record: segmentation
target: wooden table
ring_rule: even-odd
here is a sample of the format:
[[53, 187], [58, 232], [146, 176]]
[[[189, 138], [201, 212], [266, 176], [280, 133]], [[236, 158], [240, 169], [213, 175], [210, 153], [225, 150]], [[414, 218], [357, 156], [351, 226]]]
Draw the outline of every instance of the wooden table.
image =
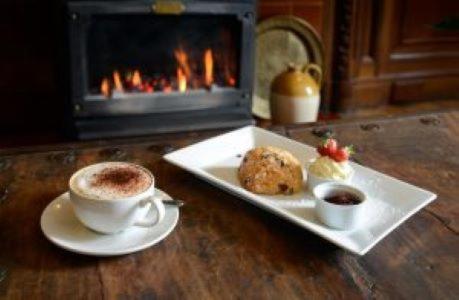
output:
[[[459, 297], [459, 112], [398, 118], [283, 127], [274, 127], [275, 131], [302, 142], [314, 145], [326, 131], [333, 131], [341, 142], [356, 144], [355, 161], [438, 193], [438, 200], [408, 220], [363, 257], [352, 255], [314, 235], [253, 206], [217, 188], [162, 160], [162, 154], [219, 133], [209, 132], [171, 135], [120, 141], [79, 143], [54, 147], [54, 152], [45, 147], [31, 149], [1, 150], [0, 164], [0, 297], [11, 299], [71, 299], [130, 298], [210, 299], [365, 298], [398, 298], [415, 299], [426, 298], [449, 299]], [[176, 229], [165, 241], [142, 252], [114, 258], [100, 258], [77, 255], [58, 248], [46, 240], [39, 229], [39, 219], [42, 211], [53, 198], [66, 191], [68, 178], [74, 171], [88, 164], [109, 160], [123, 160], [143, 164], [156, 174], [158, 186], [173, 196], [187, 201]]]

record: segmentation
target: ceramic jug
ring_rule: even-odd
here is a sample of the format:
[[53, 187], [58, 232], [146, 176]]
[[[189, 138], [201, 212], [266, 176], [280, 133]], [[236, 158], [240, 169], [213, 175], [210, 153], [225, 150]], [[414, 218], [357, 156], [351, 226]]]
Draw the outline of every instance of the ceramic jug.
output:
[[322, 78], [322, 70], [318, 65], [310, 63], [300, 67], [290, 63], [287, 70], [278, 75], [274, 80], [271, 86], [271, 95], [270, 99], [271, 111], [271, 116], [274, 123], [296, 123], [313, 122], [317, 120], [320, 103], [320, 89]]

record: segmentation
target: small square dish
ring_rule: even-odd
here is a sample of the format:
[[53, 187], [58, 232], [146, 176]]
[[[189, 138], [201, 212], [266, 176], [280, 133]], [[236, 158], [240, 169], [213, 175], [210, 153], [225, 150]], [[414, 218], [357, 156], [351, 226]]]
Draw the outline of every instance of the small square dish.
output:
[[253, 148], [261, 146], [272, 146], [281, 148], [290, 152], [305, 166], [309, 161], [317, 156], [315, 148], [254, 126], [248, 126], [195, 144], [165, 155], [165, 160], [194, 174], [210, 183], [310, 231], [335, 244], [355, 254], [364, 255], [383, 238], [411, 216], [436, 198], [435, 194], [407, 183], [352, 162], [350, 162], [355, 172], [350, 185], [356, 186], [367, 194], [369, 201], [366, 210], [363, 226], [351, 231], [334, 230], [322, 224], [315, 215], [315, 201], [305, 184], [301, 192], [289, 196], [279, 195], [271, 196], [255, 194], [246, 190], [240, 185], [237, 175], [237, 170], [246, 152]]

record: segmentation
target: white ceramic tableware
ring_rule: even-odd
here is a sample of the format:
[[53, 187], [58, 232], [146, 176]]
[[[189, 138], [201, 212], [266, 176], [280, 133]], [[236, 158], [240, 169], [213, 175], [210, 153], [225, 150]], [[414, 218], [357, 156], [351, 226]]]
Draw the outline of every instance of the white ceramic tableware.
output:
[[[364, 192], [354, 187], [336, 182], [325, 182], [314, 187], [312, 191], [313, 194], [316, 199], [316, 212], [320, 221], [329, 227], [342, 230], [349, 230], [357, 228], [361, 223], [362, 225], [364, 219], [365, 207], [367, 206], [368, 200]], [[343, 192], [345, 192], [353, 195], [360, 200], [360, 204], [347, 205], [343, 205], [331, 203], [325, 200], [326, 197], [334, 196]]]
[[[144, 228], [133, 226], [117, 234], [100, 234], [87, 228], [76, 217], [69, 198], [69, 194], [67, 191], [50, 202], [43, 212], [40, 221], [41, 228], [46, 238], [56, 245], [62, 248], [76, 253], [97, 256], [110, 256], [127, 254], [146, 249], [158, 243], [169, 235], [175, 227], [178, 221], [179, 215], [179, 210], [176, 205], [166, 205], [164, 219], [158, 224], [152, 227]], [[157, 188], [154, 194], [166, 200], [171, 199], [167, 194]], [[147, 215], [148, 218], [154, 218], [154, 211], [150, 210]]]
[[[69, 187], [70, 199], [78, 219], [89, 228], [100, 233], [110, 234], [119, 232], [124, 230], [131, 226], [151, 227], [161, 222], [165, 214], [165, 208], [160, 197], [155, 195], [154, 176], [150, 171], [140, 166], [136, 166], [141, 168], [152, 177], [152, 182], [149, 188], [143, 192], [129, 197], [110, 200], [101, 200], [83, 195], [73, 188], [72, 183], [81, 171], [83, 173], [85, 168], [79, 170], [73, 174], [69, 181]], [[149, 219], [144, 218], [150, 209], [154, 211], [153, 217]], [[89, 168], [94, 165], [85, 167]]]
[[258, 195], [246, 190], [240, 185], [237, 175], [237, 170], [246, 152], [258, 146], [273, 146], [285, 149], [293, 154], [303, 166], [318, 156], [315, 148], [263, 129], [252, 126], [248, 126], [200, 142], [168, 154], [164, 156], [166, 160], [178, 166], [183, 168], [209, 182], [266, 210], [315, 233], [333, 243], [354, 253], [362, 255], [366, 253], [382, 239], [412, 215], [435, 199], [436, 195], [430, 192], [360, 165], [353, 162], [349, 162], [355, 172], [350, 184], [357, 187], [366, 193], [370, 200], [365, 218], [365, 225], [353, 231], [344, 231], [331, 229], [318, 220], [315, 213], [315, 200], [306, 187], [301, 192], [289, 196], [281, 195], [270, 196]]

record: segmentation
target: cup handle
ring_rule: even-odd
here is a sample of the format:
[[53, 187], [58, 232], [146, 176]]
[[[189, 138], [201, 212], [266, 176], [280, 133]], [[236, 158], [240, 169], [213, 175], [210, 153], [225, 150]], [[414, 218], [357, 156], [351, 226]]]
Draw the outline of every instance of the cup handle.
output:
[[151, 204], [150, 209], [150, 210], [154, 209], [157, 211], [156, 218], [152, 220], [145, 219], [138, 221], [134, 224], [134, 226], [145, 227], [151, 227], [161, 222], [163, 219], [165, 215], [165, 208], [161, 198], [153, 196], [151, 196], [139, 202], [139, 206], [142, 207], [150, 203]]

